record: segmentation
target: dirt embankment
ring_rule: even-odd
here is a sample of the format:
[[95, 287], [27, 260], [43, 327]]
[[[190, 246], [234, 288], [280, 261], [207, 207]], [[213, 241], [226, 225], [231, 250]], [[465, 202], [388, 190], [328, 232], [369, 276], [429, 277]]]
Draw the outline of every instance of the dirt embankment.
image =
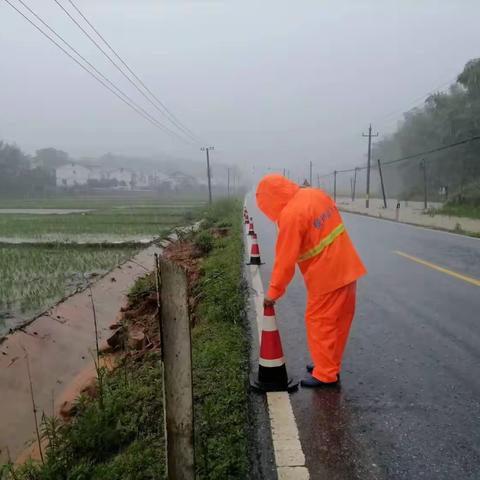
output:
[[[86, 369], [91, 368], [95, 347], [95, 337], [92, 312], [91, 299], [87, 290], [66, 299], [38, 318], [32, 323], [8, 336], [0, 345], [0, 378], [2, 405], [0, 412], [0, 462], [6, 459], [6, 447], [8, 446], [12, 458], [16, 458], [35, 435], [30, 393], [25, 358], [25, 350], [29, 356], [34, 395], [39, 417], [44, 412], [49, 416], [52, 412], [52, 398], [55, 405], [55, 413], [58, 415], [63, 392], [76, 382]], [[92, 286], [92, 291], [96, 309], [99, 337], [101, 342], [111, 335], [110, 325], [115, 321], [115, 315], [125, 304], [125, 296], [137, 278], [143, 276], [154, 267], [154, 253], [160, 253], [159, 247], [153, 246], [142, 251], [130, 261], [115, 269]]]
[[[127, 291], [133, 283], [128, 286], [115, 274], [116, 282], [109, 281], [109, 287], [120, 284], [123, 295], [121, 302], [100, 303], [101, 297], [97, 287], [93, 292], [100, 319], [100, 343], [101, 361], [100, 365], [110, 371], [118, 366], [133, 361], [140, 361], [144, 354], [151, 351], [160, 351], [160, 342], [155, 274], [152, 263], [153, 251], [148, 263], [142, 258], [143, 264], [149, 264], [153, 272], [145, 274], [145, 268], [142, 273], [135, 269], [135, 278], [137, 282], [134, 289], [126, 296]], [[67, 422], [76, 414], [76, 400], [81, 395], [94, 397], [98, 394], [96, 370], [94, 360], [94, 335], [89, 342], [90, 354], [81, 358], [87, 360], [68, 381], [56, 381], [63, 386], [58, 394], [50, 393], [50, 409], [43, 409], [48, 416], [52, 413], [52, 394], [56, 397], [54, 413]], [[198, 299], [195, 295], [195, 288], [200, 276], [200, 264], [203, 253], [192, 241], [179, 241], [170, 244], [163, 249], [162, 256], [184, 266], [187, 274], [189, 289], [189, 305], [193, 322]], [[15, 443], [9, 442], [10, 453], [17, 458], [17, 464], [22, 463], [29, 458], [39, 459], [38, 445], [34, 444], [21, 450], [21, 443], [32, 438], [34, 423], [29, 417], [22, 429], [23, 439], [19, 435]], [[46, 341], [51, 333], [41, 332], [40, 325], [32, 324], [37, 329], [31, 335], [36, 340], [40, 338]], [[21, 395], [22, 411], [31, 411], [31, 406], [20, 392], [11, 392], [16, 394], [17, 400]], [[88, 325], [88, 330], [92, 331], [91, 305], [88, 312], [82, 312]], [[39, 372], [52, 383], [56, 380], [49, 375], [58, 375], [59, 371], [53, 372], [51, 370]], [[79, 321], [80, 311], [69, 316], [69, 322]], [[43, 394], [37, 402], [42, 412]], [[23, 358], [17, 357], [12, 362], [24, 363]], [[106, 311], [110, 309], [109, 321], [105, 323]], [[34, 385], [38, 382], [37, 372], [33, 373]], [[35, 354], [30, 354], [31, 361], [36, 358]], [[5, 416], [0, 422], [8, 421]], [[73, 301], [76, 297], [71, 297], [68, 301]], [[46, 355], [54, 354], [47, 351]]]

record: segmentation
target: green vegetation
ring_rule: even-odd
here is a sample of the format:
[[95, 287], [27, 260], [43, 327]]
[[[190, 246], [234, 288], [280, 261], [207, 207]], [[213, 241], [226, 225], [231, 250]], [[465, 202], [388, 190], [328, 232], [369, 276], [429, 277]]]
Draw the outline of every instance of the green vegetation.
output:
[[197, 473], [200, 479], [248, 478], [248, 409], [247, 405], [248, 389], [248, 347], [244, 319], [246, 289], [243, 283], [242, 274], [243, 251], [240, 202], [232, 201], [216, 202], [207, 213], [207, 227], [211, 225], [231, 228], [229, 236], [214, 240], [214, 248], [203, 264], [203, 275], [197, 289], [202, 298], [199, 308], [199, 320], [192, 332], [194, 373], [195, 427], [195, 438]]
[[[480, 58], [467, 63], [464, 69], [459, 75], [456, 83], [451, 86], [448, 92], [434, 93], [427, 98], [423, 106], [405, 113], [403, 122], [394, 134], [377, 143], [374, 149], [374, 158], [380, 158], [385, 162], [457, 142], [480, 134]], [[453, 203], [471, 205], [480, 205], [480, 141], [473, 141], [456, 147], [447, 149], [425, 156], [429, 200], [445, 200], [445, 196], [441, 194], [441, 187], [448, 187], [448, 198]], [[405, 199], [422, 199], [424, 180], [421, 157], [409, 161], [405, 161], [384, 167], [384, 176], [389, 196]], [[466, 215], [475, 214], [476, 209], [452, 209]]]
[[[69, 294], [85, 286], [89, 277], [105, 273], [132, 256], [139, 250], [135, 242], [160, 237], [172, 228], [192, 222], [199, 211], [187, 203], [161, 204], [151, 194], [134, 196], [74, 197], [58, 197], [29, 205], [30, 200], [16, 201], [16, 207], [42, 207], [52, 208], [65, 207], [77, 209], [95, 208], [89, 212], [62, 214], [0, 214], [0, 335]], [[131, 199], [133, 204], [126, 205]], [[122, 245], [114, 243], [122, 241]]]
[[23, 208], [28, 209], [49, 208], [72, 209], [90, 209], [86, 212], [63, 214], [43, 214], [23, 213], [9, 214], [0, 212], [0, 239], [70, 242], [105, 242], [137, 240], [154, 237], [171, 228], [189, 222], [198, 209], [192, 201], [184, 197], [180, 199], [160, 199], [151, 193], [132, 193], [123, 195], [85, 196], [56, 196], [42, 199], [4, 200], [0, 201], [0, 208]]
[[7, 465], [0, 469], [0, 477], [15, 480], [154, 480], [164, 478], [164, 440], [162, 378], [160, 363], [157, 355], [151, 354], [142, 359], [142, 362], [128, 362], [127, 376], [123, 367], [111, 373], [103, 372], [102, 393], [102, 402], [82, 397], [78, 401], [78, 413], [69, 424], [53, 419], [44, 419], [42, 426], [42, 434], [49, 442], [50, 447], [46, 449], [45, 465], [30, 462], [14, 471], [12, 465]]
[[211, 233], [207, 230], [203, 230], [197, 234], [194, 240], [195, 244], [203, 254], [207, 254], [213, 249], [214, 245], [214, 238]]
[[12, 325], [7, 325], [5, 317], [9, 315], [16, 315], [22, 317], [35, 314], [69, 294], [85, 286], [92, 276], [103, 274], [134, 255], [137, 249], [131, 246], [104, 247], [98, 246], [70, 246], [58, 244], [32, 246], [0, 246], [1, 271], [0, 282], [0, 336]]
[[459, 203], [448, 203], [436, 212], [444, 215], [473, 218], [476, 219], [480, 219], [480, 206], [476, 206], [467, 204]]
[[168, 208], [177, 208], [181, 210], [197, 205], [201, 205], [205, 203], [205, 197], [197, 194], [179, 193], [169, 193], [165, 195], [160, 195], [154, 192], [136, 192], [122, 191], [121, 193], [115, 192], [110, 192], [102, 194], [68, 193], [70, 194], [61, 193], [45, 196], [26, 198], [18, 198], [12, 197], [0, 199], [0, 208], [55, 208], [78, 209], [97, 209], [133, 207], [138, 208], [149, 207]]
[[184, 223], [185, 213], [182, 209], [162, 207], [153, 206], [114, 208], [116, 207], [104, 207], [89, 212], [65, 214], [0, 214], [0, 236], [4, 238], [14, 238], [53, 241], [67, 241], [71, 242], [82, 241], [102, 241], [131, 240], [148, 237], [158, 236], [165, 230]]

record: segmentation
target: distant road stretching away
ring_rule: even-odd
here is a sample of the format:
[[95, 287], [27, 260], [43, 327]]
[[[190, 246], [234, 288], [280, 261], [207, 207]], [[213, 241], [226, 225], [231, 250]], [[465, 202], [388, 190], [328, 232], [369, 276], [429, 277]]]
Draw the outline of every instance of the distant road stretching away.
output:
[[[343, 213], [345, 224], [370, 273], [359, 282], [357, 312], [344, 361], [341, 389], [326, 391], [300, 390], [290, 396], [311, 478], [335, 480], [356, 479], [479, 479], [480, 465], [480, 240], [356, 215]], [[277, 315], [289, 372], [293, 376], [302, 377], [309, 357], [306, 346], [304, 325], [305, 291], [302, 278], [298, 273], [285, 296], [277, 305]], [[275, 226], [261, 215], [250, 196], [246, 205], [254, 219], [263, 261], [263, 281], [268, 283], [274, 255]]]

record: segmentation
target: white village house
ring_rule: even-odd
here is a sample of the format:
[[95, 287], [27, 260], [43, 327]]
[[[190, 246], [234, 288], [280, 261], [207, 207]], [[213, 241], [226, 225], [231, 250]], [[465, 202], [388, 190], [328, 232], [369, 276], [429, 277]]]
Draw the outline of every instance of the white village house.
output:
[[90, 169], [78, 164], [72, 163], [68, 163], [70, 164], [63, 165], [55, 169], [56, 177], [56, 185], [59, 187], [72, 187], [82, 185], [86, 185], [90, 177]]
[[94, 186], [99, 186], [97, 182], [105, 182], [104, 188], [121, 189], [138, 189], [175, 190], [194, 189], [199, 186], [199, 182], [195, 177], [178, 171], [170, 175], [167, 175], [157, 170], [150, 173], [138, 171], [133, 171], [123, 168], [106, 169], [96, 165], [86, 166], [76, 163], [70, 163], [59, 167], [55, 170], [56, 176], [56, 185], [59, 187], [68, 188], [78, 186], [85, 186], [90, 183]]
[[111, 169], [104, 169], [98, 166], [86, 166], [76, 163], [70, 163], [56, 168], [56, 185], [59, 187], [71, 187], [87, 185], [89, 181], [95, 180], [98, 181], [109, 181], [113, 180], [117, 182], [119, 186], [129, 188], [133, 187], [135, 175], [132, 171], [123, 168]]
[[135, 175], [132, 171], [122, 168], [116, 168], [118, 169], [109, 170], [107, 174], [107, 179], [112, 180], [116, 180], [120, 186], [124, 186], [129, 188], [133, 188], [134, 184], [134, 179]]

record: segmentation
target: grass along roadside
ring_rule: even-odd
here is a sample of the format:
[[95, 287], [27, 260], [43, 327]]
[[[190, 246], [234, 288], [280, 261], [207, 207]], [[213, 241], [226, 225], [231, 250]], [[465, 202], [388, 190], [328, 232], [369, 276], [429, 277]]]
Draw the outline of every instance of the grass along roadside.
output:
[[[183, 240], [193, 244], [195, 270], [189, 273], [194, 309], [192, 335], [197, 479], [248, 479], [248, 348], [245, 314], [245, 290], [242, 277], [243, 248], [242, 244], [241, 203], [233, 200], [218, 202], [208, 210], [203, 229], [192, 238]], [[103, 372], [102, 400], [83, 397], [78, 402], [78, 412], [68, 424], [47, 418], [43, 425], [43, 432], [50, 444], [45, 453], [45, 464], [29, 463], [15, 470], [10, 464], [0, 468], [0, 478], [11, 480], [156, 480], [164, 478], [164, 442], [161, 369], [157, 353], [135, 356], [120, 364], [113, 372]], [[130, 301], [136, 305], [128, 317], [133, 323], [155, 303], [153, 274], [137, 281], [130, 294]]]
[[196, 290], [202, 298], [198, 307], [198, 321], [192, 331], [192, 341], [195, 420], [195, 441], [197, 472], [199, 479], [248, 479], [248, 346], [245, 313], [246, 291], [242, 275], [243, 246], [240, 202], [233, 201], [214, 204], [208, 215], [206, 228], [212, 225], [229, 228], [231, 233], [226, 237], [215, 239], [213, 249], [202, 265], [203, 275]]
[[480, 205], [458, 204], [453, 203], [451, 204], [445, 204], [442, 208], [437, 210], [436, 213], [443, 215], [461, 217], [476, 219], [480, 219]]

